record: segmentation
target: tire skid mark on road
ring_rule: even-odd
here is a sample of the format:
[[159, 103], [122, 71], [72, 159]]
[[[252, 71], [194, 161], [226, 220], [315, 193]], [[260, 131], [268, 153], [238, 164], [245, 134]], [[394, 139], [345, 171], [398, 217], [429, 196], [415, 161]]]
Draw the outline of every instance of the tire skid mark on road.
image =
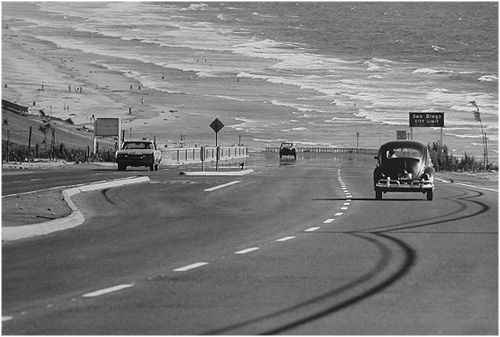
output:
[[[353, 232], [347, 234], [365, 241], [374, 246], [379, 253], [379, 258], [376, 264], [369, 270], [350, 282], [336, 287], [322, 294], [291, 306], [265, 315], [259, 316], [214, 330], [203, 333], [207, 335], [238, 334], [240, 329], [254, 327], [259, 335], [270, 335], [279, 334], [302, 325], [325, 317], [355, 304], [379, 293], [399, 280], [407, 274], [414, 264], [416, 259], [416, 254], [414, 250], [402, 241], [388, 235], [380, 234], [357, 233]], [[311, 314], [298, 319], [293, 319], [290, 323], [286, 323], [266, 331], [259, 331], [259, 326], [266, 326], [265, 322], [281, 317], [291, 316], [294, 312], [319, 305], [323, 308]]]
[[[107, 288], [84, 294], [81, 296], [87, 298], [96, 297], [132, 287], [136, 284], [133, 283], [131, 284], [123, 284]], [[345, 211], [350, 205], [352, 195], [349, 192], [347, 187], [340, 176], [340, 168], [338, 171], [338, 180], [343, 192], [345, 193], [346, 199], [341, 210]], [[210, 264], [207, 262], [197, 262], [178, 268], [172, 270], [175, 272], [183, 272], [192, 270]], [[210, 192], [242, 182], [238, 180], [215, 186], [204, 190], [205, 192]], [[261, 247], [251, 247], [235, 252], [234, 255], [242, 255], [259, 250]], [[297, 238], [294, 236], [288, 236], [274, 240], [274, 242], [285, 242]], [[318, 226], [316, 227], [311, 227], [305, 230], [305, 232], [313, 232], [322, 228]], [[331, 217], [322, 222], [325, 224], [330, 224], [334, 222], [335, 218]], [[12, 316], [2, 316], [2, 321], [8, 321], [15, 318]], [[343, 212], [336, 212], [333, 217], [338, 217], [343, 215]], [[108, 199], [106, 194], [108, 190], [106, 189], [101, 192], [106, 199]], [[147, 278], [152, 280], [152, 277]], [[27, 313], [24, 311], [23, 315]]]

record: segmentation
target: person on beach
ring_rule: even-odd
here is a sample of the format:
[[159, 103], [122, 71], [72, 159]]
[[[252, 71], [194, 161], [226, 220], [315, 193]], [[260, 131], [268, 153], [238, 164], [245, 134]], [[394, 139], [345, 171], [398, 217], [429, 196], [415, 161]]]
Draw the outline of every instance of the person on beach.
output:
[[129, 114], [132, 114], [132, 109], [133, 108], [129, 107]]

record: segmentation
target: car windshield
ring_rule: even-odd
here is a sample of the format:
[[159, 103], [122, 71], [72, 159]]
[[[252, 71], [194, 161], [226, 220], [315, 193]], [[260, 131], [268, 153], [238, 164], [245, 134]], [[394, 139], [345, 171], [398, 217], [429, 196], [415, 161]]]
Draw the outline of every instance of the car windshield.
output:
[[150, 143], [146, 142], [128, 142], [124, 144], [123, 149], [150, 149], [152, 148]]
[[386, 151], [386, 158], [390, 159], [395, 158], [418, 158], [418, 159], [422, 157], [422, 154], [419, 149], [413, 148], [393, 148]]

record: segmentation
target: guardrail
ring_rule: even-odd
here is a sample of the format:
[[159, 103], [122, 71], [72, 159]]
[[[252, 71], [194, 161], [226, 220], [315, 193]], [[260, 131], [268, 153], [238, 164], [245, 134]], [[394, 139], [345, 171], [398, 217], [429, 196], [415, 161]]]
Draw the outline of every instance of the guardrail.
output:
[[[349, 153], [362, 154], [375, 155], [378, 153], [378, 149], [363, 148], [343, 147], [329, 147], [323, 146], [325, 147], [297, 147], [297, 152], [308, 153], [306, 152], [323, 153]], [[280, 148], [278, 147], [266, 147], [265, 150], [267, 152], [279, 152]]]
[[217, 153], [219, 161], [220, 161], [244, 158], [248, 157], [248, 148], [245, 146], [215, 147], [203, 146], [205, 147], [185, 148], [162, 148], [162, 164], [177, 164], [192, 163], [211, 162], [217, 160]]

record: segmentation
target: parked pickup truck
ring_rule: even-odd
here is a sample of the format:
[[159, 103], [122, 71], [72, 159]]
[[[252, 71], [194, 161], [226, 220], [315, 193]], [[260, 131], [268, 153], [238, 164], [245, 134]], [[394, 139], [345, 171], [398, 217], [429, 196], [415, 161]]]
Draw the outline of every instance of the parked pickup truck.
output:
[[161, 151], [156, 146], [155, 142], [148, 140], [131, 140], [123, 142], [121, 148], [116, 153], [116, 162], [118, 165], [118, 170], [121, 171], [126, 170], [127, 166], [144, 166], [149, 167], [151, 171], [158, 170], [162, 157]]

